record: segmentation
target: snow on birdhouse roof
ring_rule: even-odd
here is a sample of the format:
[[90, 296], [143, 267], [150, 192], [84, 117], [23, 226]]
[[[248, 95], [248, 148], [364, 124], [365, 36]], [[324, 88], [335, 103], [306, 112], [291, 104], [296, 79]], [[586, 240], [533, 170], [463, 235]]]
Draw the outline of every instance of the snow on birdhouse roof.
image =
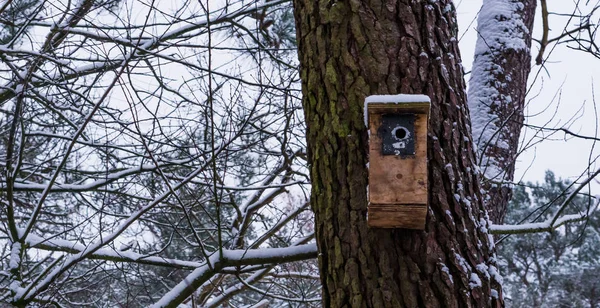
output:
[[368, 108], [369, 104], [394, 104], [401, 105], [399, 104], [413, 105], [416, 103], [426, 103], [428, 107], [431, 101], [427, 95], [419, 94], [397, 94], [393, 95], [372, 95], [365, 98], [364, 109], [364, 123], [368, 128]]
[[365, 104], [374, 103], [393, 103], [397, 104], [402, 103], [427, 102], [431, 101], [427, 95], [417, 94], [397, 94], [393, 95], [372, 95], [365, 98]]

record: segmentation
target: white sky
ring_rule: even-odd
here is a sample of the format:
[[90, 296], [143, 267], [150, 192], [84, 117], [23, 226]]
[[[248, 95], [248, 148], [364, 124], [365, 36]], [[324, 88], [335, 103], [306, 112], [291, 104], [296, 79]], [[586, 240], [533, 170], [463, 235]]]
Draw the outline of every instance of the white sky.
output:
[[[571, 50], [564, 45], [559, 45], [553, 50], [552, 45], [547, 47], [545, 57], [551, 52], [545, 71], [532, 63], [532, 73], [529, 78], [531, 83], [539, 71], [537, 79], [530, 92], [527, 111], [529, 124], [544, 126], [556, 111], [556, 115], [551, 123], [553, 127], [564, 127], [579, 134], [595, 136], [597, 122], [592, 96], [592, 84], [596, 83], [597, 99], [600, 102], [600, 67], [600, 60], [583, 52]], [[551, 169], [557, 176], [574, 180], [587, 168], [589, 159], [599, 154], [600, 143], [594, 148], [593, 141], [565, 137], [564, 133], [560, 132], [552, 136], [552, 141], [546, 141], [531, 148], [522, 154], [518, 160], [515, 178], [530, 181], [543, 181], [545, 171]], [[481, 6], [481, 0], [456, 0], [459, 25], [459, 37], [464, 34], [460, 44], [465, 71], [470, 71], [477, 34], [475, 30], [476, 24], [476, 15]], [[548, 1], [550, 12], [572, 13], [574, 5], [571, 1]], [[558, 35], [563, 31], [567, 18], [550, 16], [550, 39]], [[534, 29], [534, 38], [541, 38], [542, 29], [539, 4]], [[537, 56], [539, 44], [534, 42], [532, 46], [532, 61]], [[580, 115], [569, 127], [562, 125], [574, 115]], [[528, 135], [532, 136], [532, 131], [522, 131]], [[570, 29], [574, 26], [572, 21]], [[466, 76], [467, 82], [470, 76]], [[538, 93], [537, 97], [533, 98]]]

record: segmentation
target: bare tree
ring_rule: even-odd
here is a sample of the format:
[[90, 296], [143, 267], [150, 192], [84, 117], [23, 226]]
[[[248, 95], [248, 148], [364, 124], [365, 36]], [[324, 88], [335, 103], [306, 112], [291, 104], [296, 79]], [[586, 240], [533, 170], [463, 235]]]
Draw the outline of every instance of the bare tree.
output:
[[[319, 302], [312, 263], [278, 265], [284, 262], [311, 259], [317, 254], [314, 244], [305, 245], [314, 237], [309, 206], [302, 117], [300, 112], [294, 54], [288, 51], [294, 46], [273, 30], [286, 24], [266, 25], [260, 14], [291, 15], [290, 6], [278, 0], [263, 4], [234, 1], [210, 8], [208, 3], [187, 2], [175, 8], [156, 2], [86, 0], [78, 2], [11, 2], [2, 9], [18, 17], [1, 19], [6, 33], [0, 54], [3, 85], [0, 91], [2, 167], [2, 214], [3, 268], [0, 301], [21, 307], [34, 303], [62, 306], [174, 306], [187, 300], [196, 305], [215, 306], [225, 301], [259, 303], [265, 298], [271, 301]], [[307, 281], [304, 288], [292, 289], [277, 281]]]

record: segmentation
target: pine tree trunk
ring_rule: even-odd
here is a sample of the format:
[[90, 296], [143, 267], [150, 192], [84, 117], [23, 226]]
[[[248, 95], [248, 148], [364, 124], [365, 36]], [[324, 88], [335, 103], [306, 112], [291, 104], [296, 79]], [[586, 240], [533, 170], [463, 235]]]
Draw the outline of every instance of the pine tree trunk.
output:
[[479, 16], [477, 30], [478, 36], [469, 89], [469, 107], [472, 118], [473, 139], [478, 148], [477, 157], [479, 165], [485, 176], [483, 187], [485, 191], [484, 201], [491, 220], [498, 224], [503, 223], [508, 203], [512, 195], [512, 190], [509, 183], [513, 181], [521, 128], [524, 120], [524, 107], [527, 90], [527, 80], [531, 66], [531, 56], [530, 49], [532, 40], [531, 36], [537, 0], [484, 0]]
[[[456, 38], [456, 18], [451, 1], [372, 0], [366, 1], [294, 0], [304, 105], [312, 184], [312, 207], [315, 213], [324, 307], [498, 307], [504, 305], [493, 256], [493, 245], [486, 228], [489, 222], [482, 202], [472, 143], [463, 76]], [[425, 231], [397, 229], [369, 229], [366, 222], [368, 173], [366, 168], [368, 139], [363, 119], [363, 101], [368, 94], [427, 94], [432, 101], [428, 140], [429, 176], [429, 207]]]

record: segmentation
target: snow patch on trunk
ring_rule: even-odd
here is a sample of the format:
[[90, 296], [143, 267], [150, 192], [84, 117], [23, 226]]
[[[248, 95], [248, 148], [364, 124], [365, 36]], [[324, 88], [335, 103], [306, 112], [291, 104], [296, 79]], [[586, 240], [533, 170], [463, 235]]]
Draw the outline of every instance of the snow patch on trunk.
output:
[[478, 287], [482, 287], [482, 283], [479, 277], [475, 272], [471, 273], [469, 284], [470, 288], [473, 289]]
[[[503, 103], [511, 103], [513, 98], [509, 95], [500, 93], [498, 89], [506, 88], [507, 84], [499, 80], [496, 76], [504, 74], [503, 68], [498, 64], [500, 54], [508, 50], [529, 50], [526, 41], [529, 32], [522, 18], [521, 13], [524, 7], [523, 3], [519, 1], [503, 0], [484, 0], [478, 19], [478, 37], [475, 50], [474, 60], [468, 92], [468, 103], [471, 116], [473, 140], [478, 149], [478, 154], [481, 158], [480, 164], [486, 177], [492, 179], [502, 175], [504, 171], [493, 158], [483, 154], [490, 144], [500, 148], [508, 149], [509, 145], [498, 132], [502, 128], [503, 124], [494, 111], [495, 107]], [[506, 76], [506, 80], [510, 80], [510, 76]]]

